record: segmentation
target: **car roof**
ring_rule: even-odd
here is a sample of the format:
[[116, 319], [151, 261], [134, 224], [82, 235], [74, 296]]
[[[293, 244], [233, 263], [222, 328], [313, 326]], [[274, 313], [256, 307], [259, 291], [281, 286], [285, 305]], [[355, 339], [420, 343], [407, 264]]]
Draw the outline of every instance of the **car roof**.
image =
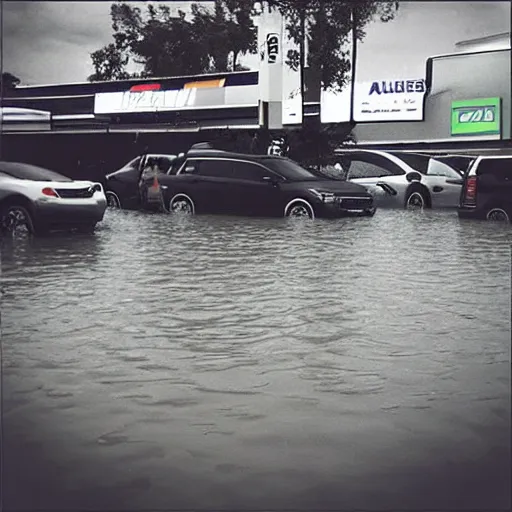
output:
[[175, 158], [178, 156], [175, 154], [161, 154], [149, 153], [145, 155], [143, 155], [149, 158]]
[[256, 162], [259, 162], [263, 160], [289, 160], [285, 157], [275, 156], [276, 155], [246, 154], [233, 152], [213, 149], [192, 149], [184, 156], [187, 158], [207, 158], [240, 159]]

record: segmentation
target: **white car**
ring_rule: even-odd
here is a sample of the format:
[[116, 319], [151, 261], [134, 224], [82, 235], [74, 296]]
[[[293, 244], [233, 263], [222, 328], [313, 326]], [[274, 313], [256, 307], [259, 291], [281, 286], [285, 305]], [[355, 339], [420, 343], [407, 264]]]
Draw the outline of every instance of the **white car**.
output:
[[347, 180], [363, 185], [374, 195], [376, 206], [381, 207], [422, 208], [458, 208], [463, 182], [463, 173], [432, 157], [423, 154], [394, 151], [364, 150], [337, 150], [336, 155], [343, 170]]
[[47, 169], [24, 163], [0, 161], [0, 229], [3, 234], [24, 231], [34, 234], [41, 234], [48, 231], [74, 228], [87, 232], [93, 231], [97, 223], [103, 219], [107, 204], [102, 184], [88, 181], [76, 181]]

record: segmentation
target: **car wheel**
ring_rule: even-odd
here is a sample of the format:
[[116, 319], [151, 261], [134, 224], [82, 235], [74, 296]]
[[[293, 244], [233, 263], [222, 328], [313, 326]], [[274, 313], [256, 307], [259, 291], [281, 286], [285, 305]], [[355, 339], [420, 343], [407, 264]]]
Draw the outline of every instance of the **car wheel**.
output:
[[412, 190], [407, 196], [405, 202], [405, 209], [425, 209], [428, 205], [428, 201], [426, 196], [424, 192], [417, 190]]
[[313, 208], [307, 201], [303, 200], [294, 200], [287, 205], [285, 209], [285, 217], [305, 218], [314, 219], [315, 216]]
[[107, 207], [110, 208], [117, 209], [121, 209], [121, 203], [119, 197], [114, 192], [110, 191], [106, 191], [105, 193], [107, 201]]
[[0, 227], [2, 232], [16, 235], [21, 234], [35, 234], [34, 223], [31, 215], [27, 207], [21, 204], [12, 203], [2, 207], [0, 213]]
[[510, 219], [508, 214], [504, 209], [500, 208], [491, 208], [486, 215], [486, 219], [489, 221], [500, 222], [505, 222], [510, 223]]
[[169, 205], [169, 212], [173, 214], [187, 214], [191, 215], [195, 213], [195, 207], [194, 203], [190, 197], [184, 194], [177, 194], [170, 200]]

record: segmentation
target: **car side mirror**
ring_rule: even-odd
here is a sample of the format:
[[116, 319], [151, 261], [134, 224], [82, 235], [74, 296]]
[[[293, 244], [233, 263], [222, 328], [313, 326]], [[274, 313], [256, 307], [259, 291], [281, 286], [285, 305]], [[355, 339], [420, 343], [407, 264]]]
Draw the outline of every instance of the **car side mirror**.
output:
[[262, 181], [270, 185], [277, 186], [279, 182], [278, 181], [277, 179], [269, 176], [264, 176], [262, 179]]
[[421, 181], [422, 177], [421, 174], [415, 171], [413, 171], [406, 174], [406, 178], [408, 182], [419, 181]]

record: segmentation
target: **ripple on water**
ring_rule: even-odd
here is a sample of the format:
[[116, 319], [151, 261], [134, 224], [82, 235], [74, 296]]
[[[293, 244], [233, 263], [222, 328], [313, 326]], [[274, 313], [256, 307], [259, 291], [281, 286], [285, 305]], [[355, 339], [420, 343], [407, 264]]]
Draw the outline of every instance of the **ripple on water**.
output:
[[[158, 482], [165, 489], [178, 464], [186, 475], [210, 474], [233, 485], [242, 485], [241, 473], [265, 487], [261, 491], [292, 493], [292, 489], [307, 487], [298, 470], [310, 460], [308, 479], [338, 474], [340, 482], [356, 474], [389, 475], [389, 460], [397, 463], [396, 450], [409, 456], [411, 469], [421, 465], [430, 452], [424, 443], [446, 443], [434, 453], [475, 460], [487, 449], [508, 446], [504, 434], [510, 418], [510, 281], [510, 228], [460, 222], [454, 212], [408, 212], [379, 210], [374, 218], [294, 223], [281, 219], [179, 218], [130, 212], [109, 212], [94, 236], [58, 237], [1, 245], [1, 287], [4, 384], [9, 421], [31, 414], [36, 442], [46, 439], [55, 453], [63, 452], [59, 439], [71, 438], [66, 446], [75, 454], [68, 465], [69, 474], [95, 474], [76, 460], [93, 457], [113, 468], [128, 466], [141, 492]], [[269, 467], [288, 476], [287, 484], [267, 478]], [[114, 489], [118, 481], [106, 469], [102, 474]], [[291, 500], [276, 508], [292, 508], [298, 503]], [[463, 449], [456, 441], [472, 438]], [[365, 508], [354, 502], [345, 508]]]

